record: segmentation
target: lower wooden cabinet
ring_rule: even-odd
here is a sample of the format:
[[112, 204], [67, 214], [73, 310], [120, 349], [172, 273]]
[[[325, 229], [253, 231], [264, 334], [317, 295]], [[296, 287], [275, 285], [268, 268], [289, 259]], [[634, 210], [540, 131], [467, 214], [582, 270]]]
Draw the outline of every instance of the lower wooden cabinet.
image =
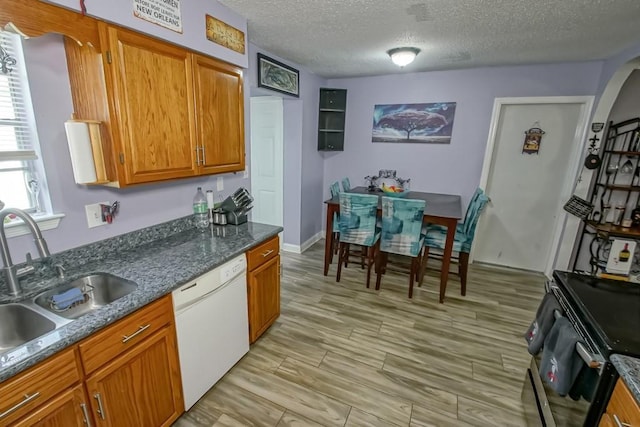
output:
[[254, 342], [273, 324], [280, 314], [280, 261], [278, 236], [247, 252], [249, 270], [247, 275], [248, 297], [249, 329], [250, 344]]
[[170, 426], [184, 411], [184, 407], [171, 295], [167, 295], [84, 340], [42, 362], [21, 374], [0, 384], [0, 427], [11, 426], [83, 427], [92, 426], [128, 427], [149, 427]]
[[84, 388], [81, 384], [71, 389], [67, 390], [51, 400], [47, 403], [16, 423], [15, 427], [28, 427], [32, 426], [43, 427], [85, 427], [94, 425], [93, 421], [90, 416]]
[[640, 426], [640, 405], [635, 398], [622, 379], [618, 379], [615, 387], [607, 406], [606, 412], [602, 417], [599, 424], [600, 427], [616, 426]]
[[170, 327], [166, 327], [140, 343], [131, 350], [97, 371], [87, 379], [86, 383], [96, 424], [115, 427], [160, 426], [170, 426], [183, 412], [183, 405], [178, 361], [175, 354], [177, 350], [174, 331]]

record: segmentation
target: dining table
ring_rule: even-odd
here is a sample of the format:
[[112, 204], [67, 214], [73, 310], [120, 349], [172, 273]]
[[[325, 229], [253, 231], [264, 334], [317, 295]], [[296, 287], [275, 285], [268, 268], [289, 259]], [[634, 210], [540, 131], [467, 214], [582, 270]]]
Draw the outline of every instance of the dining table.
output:
[[[415, 191], [411, 191], [403, 198], [425, 201], [424, 224], [437, 224], [447, 227], [447, 236], [442, 258], [442, 266], [440, 278], [439, 302], [443, 304], [445, 295], [453, 246], [457, 223], [462, 217], [461, 195], [435, 193]], [[333, 244], [333, 222], [334, 214], [340, 211], [339, 194], [325, 201], [327, 207], [324, 264], [324, 276], [328, 275]], [[378, 209], [381, 210], [381, 197], [387, 195], [380, 190], [369, 191], [368, 187], [354, 187], [347, 193], [378, 195], [379, 199]]]

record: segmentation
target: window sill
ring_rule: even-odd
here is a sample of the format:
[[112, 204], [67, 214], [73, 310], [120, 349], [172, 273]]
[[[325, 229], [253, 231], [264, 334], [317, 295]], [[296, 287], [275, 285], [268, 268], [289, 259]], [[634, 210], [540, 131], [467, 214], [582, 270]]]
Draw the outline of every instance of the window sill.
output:
[[[61, 220], [66, 215], [62, 214], [49, 214], [36, 217], [32, 217], [42, 232], [44, 231], [57, 228]], [[5, 233], [7, 238], [15, 237], [23, 235], [30, 234], [29, 228], [21, 220], [10, 223], [4, 224]]]

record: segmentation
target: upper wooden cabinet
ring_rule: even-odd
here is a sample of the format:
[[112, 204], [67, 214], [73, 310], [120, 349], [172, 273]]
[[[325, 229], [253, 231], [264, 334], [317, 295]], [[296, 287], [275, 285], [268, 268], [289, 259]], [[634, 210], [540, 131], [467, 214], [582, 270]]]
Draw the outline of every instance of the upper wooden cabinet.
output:
[[244, 112], [242, 74], [241, 70], [228, 64], [199, 55], [192, 54], [195, 83], [195, 93], [197, 136], [198, 145], [200, 149], [197, 160], [202, 174], [208, 174], [239, 171], [244, 170], [245, 166], [244, 133]]
[[121, 28], [108, 27], [107, 76], [107, 86], [113, 105], [114, 127], [119, 139], [118, 177], [123, 176], [126, 184], [139, 183], [194, 176], [196, 172], [196, 147], [192, 74], [190, 54], [182, 49]]
[[65, 43], [75, 113], [78, 119], [98, 120], [104, 123], [102, 142], [108, 181], [102, 183], [121, 187], [137, 184], [210, 174], [244, 170], [244, 111], [242, 70], [234, 66], [122, 28], [100, 23], [99, 27], [103, 48], [101, 54], [88, 46], [82, 46], [70, 40]]

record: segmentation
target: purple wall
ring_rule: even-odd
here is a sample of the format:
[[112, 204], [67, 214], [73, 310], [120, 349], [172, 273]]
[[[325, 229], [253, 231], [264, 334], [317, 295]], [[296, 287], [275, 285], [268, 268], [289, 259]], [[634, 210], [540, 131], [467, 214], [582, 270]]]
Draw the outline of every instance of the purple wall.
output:
[[[327, 155], [324, 165], [324, 198], [329, 196], [329, 184], [348, 175], [353, 186], [364, 185], [364, 177], [383, 169], [395, 169], [400, 177], [411, 178], [411, 189], [431, 192], [461, 194], [464, 207], [479, 183], [494, 101], [495, 97], [520, 97], [593, 95], [596, 91], [601, 69], [601, 62], [489, 68], [390, 75], [375, 77], [329, 80], [330, 87], [343, 88], [348, 90], [344, 152]], [[371, 136], [374, 104], [425, 103], [429, 102], [457, 102], [451, 144], [411, 144], [371, 143]]]
[[[317, 202], [322, 196], [323, 158], [317, 153], [317, 129], [319, 88], [325, 84], [326, 80], [320, 78], [296, 64], [273, 55], [269, 52], [261, 50], [251, 44], [249, 52], [249, 70], [245, 81], [250, 82], [250, 96], [282, 96], [284, 103], [284, 243], [299, 246], [320, 231], [323, 217], [318, 215]], [[262, 53], [299, 70], [299, 78], [300, 94], [299, 98], [257, 87], [257, 52]], [[247, 115], [246, 121], [250, 122]]]
[[[138, 18], [133, 16], [133, 0], [85, 0], [88, 15], [151, 35], [221, 59], [246, 68], [248, 64], [248, 38], [245, 36], [245, 54], [240, 54], [206, 39], [205, 14], [210, 15], [242, 31], [247, 34], [247, 23], [246, 19], [214, 0], [181, 0], [182, 34]], [[45, 0], [48, 2], [79, 11], [79, 0]]]

